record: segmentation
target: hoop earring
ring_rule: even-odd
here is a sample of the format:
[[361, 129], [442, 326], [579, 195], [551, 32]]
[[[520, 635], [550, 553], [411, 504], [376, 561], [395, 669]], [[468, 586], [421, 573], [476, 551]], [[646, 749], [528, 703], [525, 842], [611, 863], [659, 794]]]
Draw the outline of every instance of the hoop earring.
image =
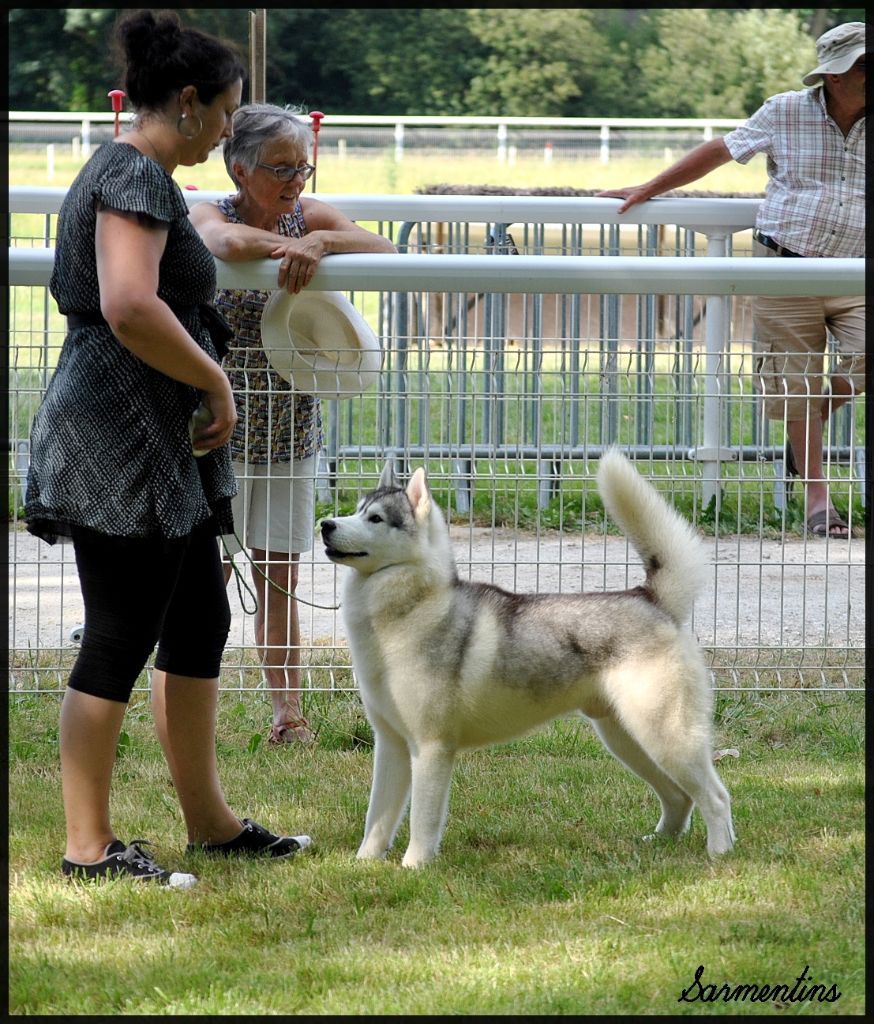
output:
[[[203, 130], [203, 126], [201, 118], [195, 114], [190, 115], [183, 113], [178, 119], [176, 125], [177, 132], [185, 138], [191, 140], [195, 139]], [[188, 131], [183, 130], [183, 125], [190, 117], [196, 119], [197, 123], [197, 128], [193, 133]]]

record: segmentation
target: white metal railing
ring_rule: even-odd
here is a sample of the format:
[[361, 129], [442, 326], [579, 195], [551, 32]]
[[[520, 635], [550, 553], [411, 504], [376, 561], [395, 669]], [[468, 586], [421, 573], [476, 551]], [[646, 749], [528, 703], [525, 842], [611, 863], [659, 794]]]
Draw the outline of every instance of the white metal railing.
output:
[[[864, 260], [813, 258], [803, 261], [751, 260], [746, 257], [697, 257], [547, 256], [392, 254], [345, 254], [323, 257], [308, 287], [314, 290], [468, 292], [589, 294], [684, 293], [719, 296], [742, 295], [806, 295], [841, 296], [865, 294]], [[54, 260], [54, 249], [8, 249], [9, 285], [47, 286]], [[276, 287], [276, 262], [269, 260], [229, 263], [216, 260], [219, 288], [255, 288], [269, 290]]]
[[[329, 136], [337, 128], [392, 128], [395, 161], [402, 161], [405, 144], [405, 129], [421, 127], [442, 128], [493, 128], [495, 132], [496, 157], [501, 162], [509, 157], [508, 129], [535, 131], [539, 129], [552, 129], [561, 132], [598, 131], [599, 158], [602, 163], [609, 163], [612, 131], [642, 129], [664, 131], [693, 130], [700, 132], [703, 142], [713, 139], [714, 129], [732, 129], [744, 123], [744, 119], [718, 118], [695, 118], [549, 117], [446, 115], [354, 115], [330, 114], [322, 124]], [[116, 115], [111, 112], [37, 112], [15, 111], [9, 113], [9, 121], [17, 123], [79, 123], [78, 143], [84, 156], [89, 155], [91, 144], [91, 125], [112, 123]], [[129, 112], [119, 114], [119, 122], [128, 123], [134, 115]]]
[[[707, 296], [706, 305], [703, 442], [697, 456], [703, 464], [703, 499], [720, 501], [720, 463], [727, 455], [719, 439], [719, 367], [728, 319], [726, 303], [734, 295], [807, 295], [840, 296], [865, 294], [864, 259], [754, 260], [726, 255], [729, 234], [751, 228], [760, 199], [655, 199], [619, 216], [617, 199], [553, 197], [413, 196], [331, 196], [331, 202], [353, 219], [416, 222], [454, 222], [512, 224], [519, 222], [634, 225], [678, 224], [707, 235], [707, 256], [529, 256], [440, 254], [341, 254], [323, 258], [308, 287], [314, 290], [463, 292], [565, 294], [698, 294]], [[53, 249], [9, 249], [9, 284], [28, 286], [47, 286], [53, 263]], [[274, 288], [277, 266], [270, 260], [229, 263], [217, 260], [217, 283], [222, 288]], [[10, 188], [10, 212], [55, 213], [60, 207], [65, 189]], [[184, 191], [188, 205], [221, 197], [227, 192]]]
[[[734, 233], [752, 228], [761, 198], [658, 198], [637, 206], [625, 214], [617, 214], [620, 200], [594, 197], [352, 194], [326, 193], [315, 198], [323, 198], [352, 219], [373, 221], [503, 223], [649, 225], [672, 224], [703, 232]], [[9, 213], [58, 213], [67, 188], [14, 186], [9, 188]], [[226, 197], [229, 190], [184, 190], [183, 195], [189, 206]]]
[[[830, 295], [864, 294], [864, 259], [808, 259], [801, 261], [751, 260], [725, 256], [727, 236], [752, 228], [760, 199], [654, 199], [619, 216], [620, 200], [583, 197], [329, 195], [330, 202], [353, 220], [419, 222], [578, 224], [605, 224], [625, 226], [675, 224], [706, 235], [708, 242], [707, 257], [659, 256], [532, 256], [429, 254], [378, 255], [346, 254], [323, 259], [309, 287], [319, 290], [337, 289], [406, 291], [415, 290], [448, 291], [468, 289], [472, 283], [489, 292], [603, 293], [624, 294], [646, 291], [674, 293], [678, 290], [709, 295], [811, 294]], [[53, 259], [52, 249], [9, 249], [10, 285], [46, 285]], [[276, 266], [269, 260], [232, 264], [217, 261], [220, 287], [273, 287]], [[14, 187], [9, 189], [9, 212], [57, 214], [67, 189]], [[227, 191], [183, 191], [188, 206], [225, 197]]]

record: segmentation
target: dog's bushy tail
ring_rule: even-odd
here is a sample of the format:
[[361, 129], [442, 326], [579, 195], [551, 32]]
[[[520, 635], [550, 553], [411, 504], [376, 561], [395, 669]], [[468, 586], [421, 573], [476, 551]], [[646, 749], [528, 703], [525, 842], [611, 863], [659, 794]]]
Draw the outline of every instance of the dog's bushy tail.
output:
[[629, 460], [618, 449], [612, 448], [601, 457], [597, 478], [599, 492], [609, 515], [625, 534], [643, 561], [647, 573], [646, 584], [657, 604], [680, 624], [690, 617], [693, 601], [704, 584], [707, 570], [707, 561], [702, 542], [689, 523], [667, 503], [657, 490], [636, 471]]

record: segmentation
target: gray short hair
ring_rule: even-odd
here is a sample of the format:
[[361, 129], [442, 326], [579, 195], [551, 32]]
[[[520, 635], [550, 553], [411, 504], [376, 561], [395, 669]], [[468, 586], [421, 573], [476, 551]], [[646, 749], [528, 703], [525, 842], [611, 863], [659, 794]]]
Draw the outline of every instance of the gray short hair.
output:
[[270, 104], [255, 103], [242, 106], [233, 115], [232, 136], [224, 142], [223, 155], [227, 171], [236, 186], [240, 184], [233, 171], [233, 163], [239, 163], [251, 173], [260, 161], [262, 151], [264, 146], [278, 139], [288, 139], [305, 147], [309, 151], [313, 138], [312, 126], [298, 116], [304, 112], [298, 108], [282, 107]]

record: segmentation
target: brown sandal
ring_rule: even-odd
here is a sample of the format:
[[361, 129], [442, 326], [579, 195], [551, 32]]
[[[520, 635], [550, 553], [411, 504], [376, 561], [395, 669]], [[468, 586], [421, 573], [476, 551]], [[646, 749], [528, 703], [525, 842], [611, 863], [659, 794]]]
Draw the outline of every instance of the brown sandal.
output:
[[849, 526], [835, 509], [823, 509], [808, 518], [806, 524], [807, 534], [822, 538], [829, 537], [833, 539], [846, 539], [852, 534]]
[[298, 717], [281, 723], [272, 725], [268, 737], [268, 742], [272, 744], [298, 743], [307, 747], [314, 742], [315, 736], [311, 729], [310, 724], [304, 717]]

